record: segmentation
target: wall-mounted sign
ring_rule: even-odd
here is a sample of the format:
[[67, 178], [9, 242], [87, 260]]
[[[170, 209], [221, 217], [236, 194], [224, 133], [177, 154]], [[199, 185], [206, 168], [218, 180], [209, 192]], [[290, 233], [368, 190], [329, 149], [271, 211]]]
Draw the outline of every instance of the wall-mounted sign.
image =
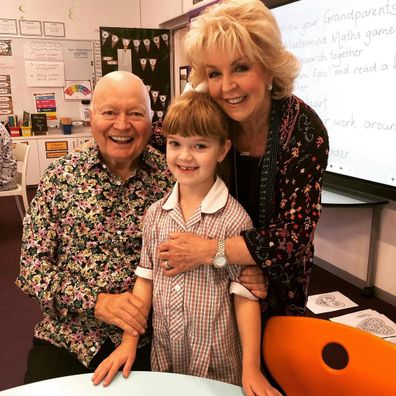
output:
[[68, 151], [68, 142], [66, 141], [47, 141], [49, 142], [45, 142], [45, 147], [46, 151]]
[[17, 35], [17, 24], [16, 19], [12, 19], [0, 18], [0, 34], [11, 35]]
[[27, 20], [19, 20], [19, 27], [20, 33], [21, 35], [30, 36], [42, 36], [42, 32], [41, 21]]
[[45, 113], [41, 113], [43, 114], [31, 114], [31, 118], [32, 132], [36, 133], [37, 134], [45, 134], [48, 130], [47, 122], [47, 118]]
[[50, 151], [52, 152], [46, 152], [46, 158], [49, 159], [53, 159], [60, 158], [64, 156], [69, 153], [66, 151], [54, 152]]
[[43, 24], [44, 32], [44, 36], [49, 37], [65, 37], [65, 26], [63, 22], [54, 22], [44, 21]]

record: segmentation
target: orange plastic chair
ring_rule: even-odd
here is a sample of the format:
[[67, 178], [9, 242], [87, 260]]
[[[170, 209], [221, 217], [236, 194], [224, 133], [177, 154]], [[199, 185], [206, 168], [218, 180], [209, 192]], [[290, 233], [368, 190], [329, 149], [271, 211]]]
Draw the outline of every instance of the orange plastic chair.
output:
[[263, 357], [270, 372], [288, 396], [348, 396], [357, 395], [362, 396], [369, 395], [396, 396], [396, 345], [358, 329], [326, 320], [306, 317], [293, 317], [279, 316], [270, 318], [266, 325], [263, 336]]

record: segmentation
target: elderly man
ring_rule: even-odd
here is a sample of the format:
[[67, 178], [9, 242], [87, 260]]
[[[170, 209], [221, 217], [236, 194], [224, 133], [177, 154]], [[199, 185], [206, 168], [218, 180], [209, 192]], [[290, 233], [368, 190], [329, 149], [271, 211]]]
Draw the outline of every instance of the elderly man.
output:
[[[135, 277], [134, 272], [139, 260], [141, 245], [141, 220], [146, 208], [161, 197], [171, 186], [172, 182], [162, 154], [148, 145], [151, 134], [151, 119], [150, 100], [143, 82], [136, 76], [127, 72], [118, 71], [106, 75], [97, 84], [93, 98], [91, 116], [92, 133], [96, 144], [80, 152], [72, 153], [52, 163], [42, 176], [38, 189], [24, 223], [20, 273], [15, 283], [26, 293], [38, 300], [42, 309], [43, 318], [35, 327], [32, 349], [29, 353], [25, 383], [67, 375], [91, 372], [119, 344], [122, 330], [136, 335], [146, 330], [148, 313], [141, 302], [129, 292], [133, 287]], [[148, 333], [140, 342], [134, 370], [149, 370], [150, 337]]]

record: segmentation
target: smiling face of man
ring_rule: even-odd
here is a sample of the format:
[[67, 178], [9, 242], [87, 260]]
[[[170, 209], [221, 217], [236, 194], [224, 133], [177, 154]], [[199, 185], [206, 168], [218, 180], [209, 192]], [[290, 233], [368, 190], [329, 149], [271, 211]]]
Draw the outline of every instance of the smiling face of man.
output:
[[137, 165], [139, 158], [143, 152], [151, 136], [150, 101], [147, 91], [143, 83], [138, 77], [126, 72], [115, 72], [107, 75], [100, 80], [95, 90], [91, 113], [91, 124], [93, 136], [99, 147], [100, 154], [112, 172], [121, 176], [131, 172]]

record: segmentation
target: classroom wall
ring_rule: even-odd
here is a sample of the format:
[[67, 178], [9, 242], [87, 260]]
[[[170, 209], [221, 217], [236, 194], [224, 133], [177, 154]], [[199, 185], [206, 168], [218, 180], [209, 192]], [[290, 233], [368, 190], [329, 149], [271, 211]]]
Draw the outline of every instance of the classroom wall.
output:
[[1, 18], [19, 19], [58, 22], [65, 22], [66, 39], [82, 39], [99, 40], [99, 26], [130, 27], [141, 27], [140, 10], [140, 0], [61, 0], [33, 0], [18, 0], [0, 0]]
[[[336, 208], [324, 207], [315, 238], [316, 248], [316, 257], [357, 278], [364, 282], [366, 278], [371, 225], [371, 208]], [[379, 293], [384, 292], [392, 303], [396, 301], [396, 260], [396, 201], [390, 201], [381, 211], [380, 223], [377, 246], [377, 251], [375, 256], [376, 268], [373, 279], [375, 288], [379, 288]]]

